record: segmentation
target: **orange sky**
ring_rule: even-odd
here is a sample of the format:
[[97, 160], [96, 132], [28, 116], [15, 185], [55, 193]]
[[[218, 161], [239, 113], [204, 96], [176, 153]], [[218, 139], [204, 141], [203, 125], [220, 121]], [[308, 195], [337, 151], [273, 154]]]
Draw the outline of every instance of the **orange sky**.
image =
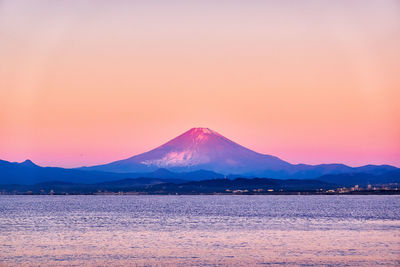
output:
[[125, 158], [154, 148], [192, 127], [208, 127], [249, 148], [262, 153], [275, 155], [292, 163], [327, 163], [340, 162], [355, 166], [371, 163], [400, 165], [400, 5], [398, 1], [296, 1], [37, 1], [6, 1], [0, 1], [0, 159], [18, 161], [28, 158], [42, 165], [70, 167], [103, 163]]

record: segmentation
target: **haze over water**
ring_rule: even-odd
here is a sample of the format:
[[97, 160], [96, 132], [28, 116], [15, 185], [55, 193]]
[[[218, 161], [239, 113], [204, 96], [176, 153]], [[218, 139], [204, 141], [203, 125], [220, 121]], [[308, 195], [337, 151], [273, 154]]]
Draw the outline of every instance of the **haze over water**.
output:
[[380, 265], [395, 266], [400, 264], [400, 196], [395, 196], [0, 196], [0, 265], [10, 266], [23, 265], [39, 265], [43, 266], [60, 265], [77, 266], [92, 265], [109, 266], [144, 265], [148, 266], [167, 265], [187, 266], [194, 265], [308, 265], [347, 265], [370, 266]]

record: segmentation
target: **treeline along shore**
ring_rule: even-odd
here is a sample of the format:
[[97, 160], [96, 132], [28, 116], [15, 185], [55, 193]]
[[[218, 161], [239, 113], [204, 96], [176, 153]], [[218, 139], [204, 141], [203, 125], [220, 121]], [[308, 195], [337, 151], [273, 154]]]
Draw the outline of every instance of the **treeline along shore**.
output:
[[249, 195], [272, 195], [299, 194], [304, 195], [321, 194], [400, 194], [400, 183], [374, 184], [365, 184], [348, 186], [348, 183], [344, 184], [339, 184], [331, 183], [315, 179], [306, 180], [288, 179], [249, 178], [223, 179], [213, 179], [198, 181], [188, 181], [176, 179], [137, 178], [135, 179], [125, 179], [114, 181], [88, 184], [53, 181], [27, 185], [12, 184], [0, 185], [0, 194], [39, 195], [136, 195], [144, 194], [159, 195], [189, 195], [208, 194]]

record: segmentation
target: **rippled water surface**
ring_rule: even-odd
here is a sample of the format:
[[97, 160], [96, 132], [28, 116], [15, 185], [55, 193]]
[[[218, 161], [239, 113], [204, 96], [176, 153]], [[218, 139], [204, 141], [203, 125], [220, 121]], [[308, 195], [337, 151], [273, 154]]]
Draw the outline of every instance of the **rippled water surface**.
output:
[[344, 265], [355, 266], [400, 266], [400, 196], [395, 196], [0, 196], [0, 265], [11, 266], [58, 266], [62, 265], [75, 266], [93, 265], [100, 266], [141, 266], [240, 265], [244, 266], [265, 265], [285, 265], [320, 266]]

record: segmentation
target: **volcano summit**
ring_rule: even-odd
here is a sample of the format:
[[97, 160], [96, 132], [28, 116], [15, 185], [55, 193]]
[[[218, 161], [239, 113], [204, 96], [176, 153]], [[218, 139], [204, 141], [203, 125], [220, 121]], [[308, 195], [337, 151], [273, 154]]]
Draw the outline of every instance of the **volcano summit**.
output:
[[109, 164], [91, 167], [93, 169], [106, 171], [119, 172], [153, 171], [159, 168], [164, 168], [175, 171], [190, 171], [204, 169], [227, 174], [232, 173], [251, 173], [268, 169], [275, 170], [290, 166], [290, 164], [274, 156], [260, 154], [244, 147], [226, 138], [220, 134], [208, 128], [193, 128], [188, 131], [164, 144], [148, 152], [134, 156], [124, 160], [113, 162]]

